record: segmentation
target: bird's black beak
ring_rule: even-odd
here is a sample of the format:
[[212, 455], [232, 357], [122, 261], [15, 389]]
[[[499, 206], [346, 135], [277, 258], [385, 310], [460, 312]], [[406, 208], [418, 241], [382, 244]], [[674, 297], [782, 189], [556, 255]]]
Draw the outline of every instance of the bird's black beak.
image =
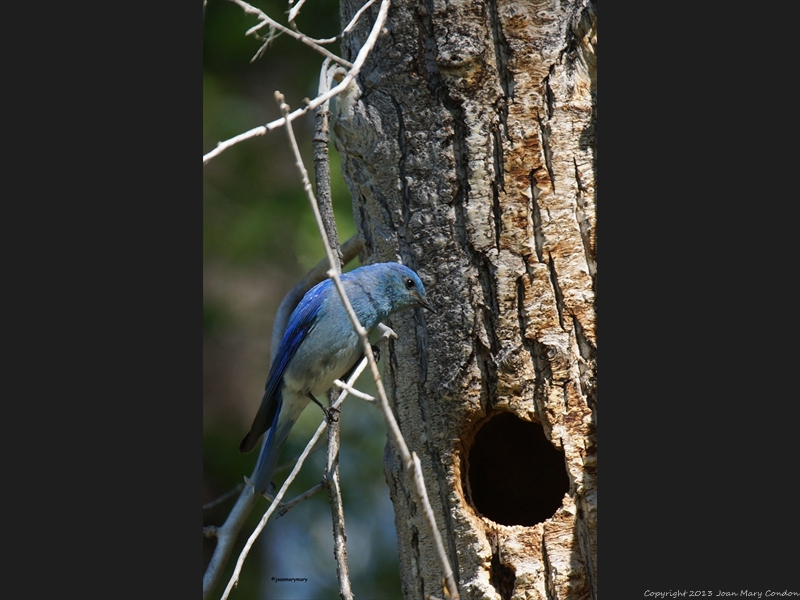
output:
[[437, 314], [437, 312], [426, 298], [421, 296], [417, 296], [418, 301], [420, 305], [430, 311], [434, 314]]

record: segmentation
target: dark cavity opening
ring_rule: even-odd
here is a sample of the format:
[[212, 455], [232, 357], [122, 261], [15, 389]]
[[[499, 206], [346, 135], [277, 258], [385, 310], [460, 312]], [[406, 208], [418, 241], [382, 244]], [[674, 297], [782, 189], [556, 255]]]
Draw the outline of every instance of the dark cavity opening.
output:
[[569, 480], [566, 469], [564, 454], [558, 450], [548, 441], [540, 424], [525, 421], [508, 412], [501, 412], [484, 423], [476, 433], [473, 444], [468, 452], [468, 476], [471, 501], [480, 514], [499, 524], [530, 526], [548, 519], [561, 505], [564, 494], [569, 491]]

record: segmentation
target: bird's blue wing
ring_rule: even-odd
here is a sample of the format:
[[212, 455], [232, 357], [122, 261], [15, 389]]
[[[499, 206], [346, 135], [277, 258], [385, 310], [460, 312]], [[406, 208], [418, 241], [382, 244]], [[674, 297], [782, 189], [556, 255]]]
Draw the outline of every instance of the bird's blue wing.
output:
[[265, 387], [265, 391], [259, 408], [249, 432], [242, 441], [239, 448], [240, 452], [248, 452], [252, 450], [263, 433], [270, 429], [278, 415], [281, 404], [280, 393], [284, 372], [315, 322], [325, 296], [332, 283], [329, 279], [318, 284], [306, 293], [291, 315], [276, 356], [272, 363]]

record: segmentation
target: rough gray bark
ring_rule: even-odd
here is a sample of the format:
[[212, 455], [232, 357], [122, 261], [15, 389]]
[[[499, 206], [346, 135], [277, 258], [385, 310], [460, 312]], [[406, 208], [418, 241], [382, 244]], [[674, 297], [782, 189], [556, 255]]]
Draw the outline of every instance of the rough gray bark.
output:
[[[399, 260], [418, 271], [439, 314], [396, 315], [391, 325], [400, 336], [385, 359], [385, 383], [408, 446], [419, 454], [432, 503], [463, 598], [596, 598], [596, 425], [595, 230], [596, 13], [593, 1], [467, 0], [452, 2], [395, 0], [385, 31], [359, 78], [359, 87], [341, 99], [334, 131], [359, 230], [366, 241], [365, 262]], [[542, 426], [550, 450], [557, 449], [566, 475], [562, 500], [545, 519], [525, 513], [537, 493], [551, 485], [536, 473], [514, 470], [516, 454], [488, 455], [498, 473], [477, 466], [476, 437], [489, 420], [504, 412]], [[444, 597], [441, 571], [391, 442], [386, 449], [386, 475], [395, 509], [404, 598]], [[479, 470], [485, 477], [500, 474], [530, 493], [515, 501], [522, 521], [494, 516], [492, 490], [480, 489]], [[345, 58], [353, 59], [366, 35], [367, 22], [344, 46]], [[342, 20], [347, 23], [364, 0], [342, 0]], [[528, 433], [517, 437], [509, 427], [494, 440], [527, 443]]]

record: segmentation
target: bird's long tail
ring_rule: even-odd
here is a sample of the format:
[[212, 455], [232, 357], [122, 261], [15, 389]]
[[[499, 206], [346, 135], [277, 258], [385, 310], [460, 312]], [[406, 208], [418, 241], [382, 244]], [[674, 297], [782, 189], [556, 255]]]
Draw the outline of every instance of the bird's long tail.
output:
[[290, 402], [285, 403], [282, 399], [279, 404], [273, 425], [266, 434], [251, 481], [255, 493], [264, 494], [268, 489], [283, 446], [300, 414], [307, 404], [308, 400], [303, 401], [302, 395], [300, 398], [292, 398]]

